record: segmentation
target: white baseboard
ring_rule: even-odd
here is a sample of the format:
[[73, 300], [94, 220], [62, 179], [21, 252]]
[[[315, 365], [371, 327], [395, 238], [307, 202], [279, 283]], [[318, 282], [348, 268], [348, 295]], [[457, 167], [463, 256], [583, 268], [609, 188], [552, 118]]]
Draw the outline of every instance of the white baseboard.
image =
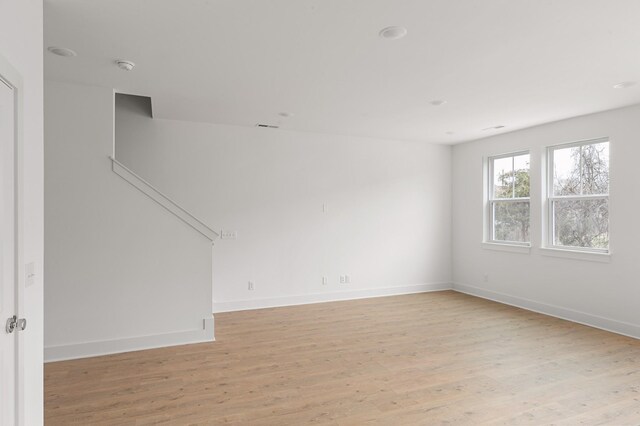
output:
[[547, 315], [585, 325], [630, 337], [640, 339], [640, 325], [633, 324], [591, 314], [563, 307], [558, 306], [484, 289], [470, 285], [454, 283], [453, 290], [459, 292], [486, 299]]
[[148, 349], [194, 343], [198, 343], [214, 341], [214, 317], [203, 319], [203, 325], [202, 329], [134, 337], [110, 340], [88, 342], [65, 345], [45, 347], [44, 352], [44, 361], [49, 362], [76, 359], [134, 351]]
[[452, 290], [452, 284], [447, 282], [437, 283], [421, 284], [405, 286], [357, 290], [349, 291], [289, 296], [274, 298], [268, 298], [221, 302], [213, 302], [213, 308], [214, 313], [270, 308], [297, 305], [349, 300], [407, 294], [447, 290]]

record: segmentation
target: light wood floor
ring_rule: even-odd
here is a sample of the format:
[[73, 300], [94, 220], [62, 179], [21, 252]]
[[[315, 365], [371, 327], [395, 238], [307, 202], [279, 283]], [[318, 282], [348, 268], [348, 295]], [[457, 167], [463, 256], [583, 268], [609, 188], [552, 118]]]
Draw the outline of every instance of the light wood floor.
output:
[[450, 291], [443, 292], [230, 313], [216, 315], [217, 342], [161, 349], [47, 364], [45, 368], [45, 416], [47, 425], [209, 424], [268, 425], [324, 424], [329, 425], [476, 425], [481, 424], [640, 425], [640, 341]]

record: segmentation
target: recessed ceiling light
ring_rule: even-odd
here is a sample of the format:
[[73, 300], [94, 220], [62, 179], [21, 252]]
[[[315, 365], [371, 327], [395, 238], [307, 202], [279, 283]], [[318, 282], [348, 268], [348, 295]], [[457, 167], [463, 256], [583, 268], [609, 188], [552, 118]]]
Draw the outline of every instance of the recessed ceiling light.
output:
[[78, 56], [76, 52], [68, 48], [52, 46], [47, 48], [47, 50], [52, 53], [59, 56], [66, 57], [73, 57]]
[[445, 100], [434, 100], [430, 102], [431, 105], [436, 106], [440, 106], [445, 104], [448, 102]]
[[295, 114], [288, 112], [280, 112], [278, 115], [285, 118], [289, 118], [293, 116]]
[[383, 38], [394, 40], [399, 39], [403, 37], [407, 34], [407, 29], [403, 27], [397, 26], [391, 26], [383, 29], [379, 32], [379, 36]]
[[135, 67], [135, 63], [132, 62], [127, 60], [116, 60], [116, 63], [118, 67], [126, 71], [130, 71]]
[[613, 88], [618, 89], [622, 89], [631, 87], [636, 85], [636, 82], [634, 81], [626, 81], [614, 85]]

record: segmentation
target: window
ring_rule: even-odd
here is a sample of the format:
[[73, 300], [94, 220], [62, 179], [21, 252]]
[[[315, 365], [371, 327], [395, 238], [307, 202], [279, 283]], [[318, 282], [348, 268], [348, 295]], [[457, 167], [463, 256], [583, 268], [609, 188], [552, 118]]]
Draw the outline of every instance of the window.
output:
[[492, 157], [488, 160], [489, 169], [488, 208], [489, 242], [525, 245], [529, 245], [530, 211], [530, 156], [529, 152], [524, 152]]
[[609, 141], [607, 138], [562, 145], [548, 148], [548, 186], [549, 230], [548, 245], [555, 248], [601, 252], [608, 252], [609, 248]]

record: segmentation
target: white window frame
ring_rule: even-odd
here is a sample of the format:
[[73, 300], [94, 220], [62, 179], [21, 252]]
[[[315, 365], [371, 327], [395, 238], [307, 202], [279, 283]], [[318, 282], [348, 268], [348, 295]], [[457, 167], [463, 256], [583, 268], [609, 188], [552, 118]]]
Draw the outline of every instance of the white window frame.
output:
[[486, 236], [485, 243], [498, 245], [511, 246], [517, 246], [527, 248], [531, 248], [531, 241], [526, 242], [499, 240], [495, 239], [494, 219], [495, 211], [494, 202], [529, 202], [529, 218], [531, 226], [531, 191], [529, 197], [509, 198], [494, 198], [494, 191], [495, 187], [494, 182], [494, 161], [504, 158], [512, 157], [512, 170], [514, 158], [521, 155], [529, 155], [530, 160], [529, 165], [529, 177], [531, 183], [531, 151], [525, 150], [487, 157], [487, 185], [486, 189], [487, 193], [487, 199], [486, 216], [487, 220], [486, 227], [487, 231]]
[[[611, 144], [609, 136], [598, 138], [578, 141], [550, 146], [546, 148], [547, 178], [546, 198], [547, 218], [547, 235], [545, 248], [555, 250], [570, 252], [575, 252], [601, 254], [610, 254], [611, 242], [610, 219], [608, 224], [609, 240], [608, 248], [605, 249], [597, 248], [555, 245], [555, 223], [554, 204], [556, 201], [569, 200], [599, 200], [606, 199], [610, 211], [610, 188], [607, 194], [574, 195], [554, 196], [554, 150], [569, 148], [608, 142], [610, 150]], [[609, 171], [611, 168], [611, 162], [609, 157]]]

